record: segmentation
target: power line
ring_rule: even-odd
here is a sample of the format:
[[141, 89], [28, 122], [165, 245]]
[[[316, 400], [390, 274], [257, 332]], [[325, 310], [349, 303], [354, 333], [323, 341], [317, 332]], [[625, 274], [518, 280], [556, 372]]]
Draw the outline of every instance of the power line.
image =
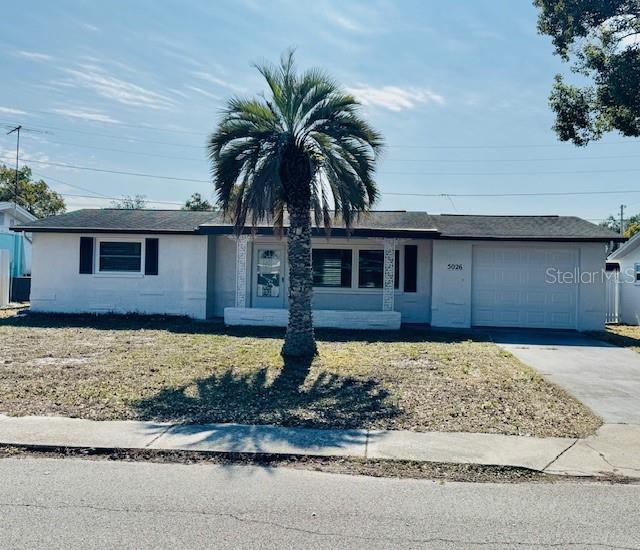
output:
[[479, 197], [502, 197], [545, 196], [562, 196], [585, 195], [629, 194], [636, 193], [640, 193], [640, 190], [615, 190], [611, 191], [587, 191], [565, 192], [534, 192], [526, 193], [475, 193], [470, 194], [458, 193], [434, 193], [430, 194], [424, 193], [414, 193], [386, 192], [380, 193], [385, 195], [404, 196], [441, 198], [456, 197], [472, 198]]
[[73, 184], [71, 184], [63, 180], [47, 175], [38, 172], [32, 171], [32, 174], [44, 179], [51, 180], [64, 185], [84, 191], [91, 193], [94, 193], [97, 197], [108, 198], [104, 194]]
[[[393, 148], [420, 149], [509, 149], [532, 148], [544, 148], [555, 147], [565, 145], [562, 143], [553, 143], [551, 144], [480, 144], [458, 145], [423, 145], [419, 144], [415, 145], [404, 145], [406, 144], [396, 145], [391, 144], [386, 147]], [[635, 140], [604, 142], [594, 142], [590, 145], [609, 145], [626, 144], [640, 141], [640, 140]]]
[[176, 181], [202, 183], [211, 183], [210, 180], [206, 180], [190, 178], [183, 178], [170, 176], [166, 176], [144, 173], [123, 171], [117, 170], [96, 168], [76, 165], [31, 159], [27, 159], [19, 158], [27, 163], [31, 163], [40, 164], [48, 166], [62, 167], [71, 169], [91, 171], [95, 172], [115, 174], [157, 179]]
[[[415, 144], [388, 144], [387, 148], [400, 149], [505, 149], [550, 148], [560, 147], [566, 144], [557, 142], [548, 144], [466, 144], [456, 145], [452, 144], [442, 145]], [[54, 130], [73, 133], [78, 133], [103, 137], [110, 139], [156, 144], [180, 147], [204, 149], [204, 146], [172, 142], [159, 141], [97, 132], [83, 130], [64, 128], [42, 124], [38, 124], [35, 128]], [[592, 146], [598, 145], [598, 146], [621, 145], [632, 143], [638, 143], [640, 140], [630, 140], [604, 142], [600, 141], [592, 143]], [[169, 128], [151, 127], [140, 126], [141, 129], [163, 131], [180, 133]], [[193, 132], [194, 135], [200, 135], [205, 140], [208, 134], [201, 133]], [[18, 124], [11, 122], [3, 122], [2, 124]], [[139, 127], [136, 125], [128, 125], [132, 127]]]
[[[640, 172], [640, 168], [621, 169], [585, 170], [566, 171], [538, 171], [496, 172], [394, 172], [384, 171], [379, 174], [392, 175], [440, 176], [438, 177], [453, 176], [459, 177], [476, 176], [516, 176], [539, 175], [568, 174], [589, 174], [612, 173]], [[179, 181], [201, 183], [210, 183], [210, 180], [159, 175], [140, 172], [133, 172], [110, 169], [97, 168], [71, 164], [20, 158], [25, 162], [73, 169], [132, 176], [175, 181]]]
[[30, 113], [36, 113], [55, 116], [62, 117], [76, 121], [80, 121], [92, 123], [106, 124], [111, 126], [120, 127], [126, 127], [143, 130], [185, 134], [196, 135], [202, 135], [202, 132], [193, 131], [173, 128], [141, 124], [134, 124], [113, 120], [114, 121], [87, 118], [80, 116], [75, 116], [59, 112], [33, 109], [18, 109]]
[[629, 159], [636, 158], [640, 158], [640, 155], [603, 155], [603, 156], [581, 157], [564, 157], [528, 158], [506, 159], [384, 159], [384, 162], [430, 163], [440, 163], [444, 164], [449, 163], [493, 163], [535, 162], [560, 161], [574, 161], [597, 160]]
[[[63, 128], [54, 126], [39, 124], [33, 127], [39, 129], [62, 131], [62, 132], [75, 133], [97, 136], [117, 140], [129, 142], [137, 142], [188, 148], [204, 149], [204, 146], [200, 146], [181, 143], [151, 140], [126, 136], [121, 136], [96, 132], [74, 129]], [[10, 123], [0, 123], [1, 124], [12, 124]]]
[[[90, 195], [73, 194], [67, 193], [58, 193], [65, 197], [89, 198], [92, 199], [102, 200], [119, 201], [123, 199], [123, 196], [115, 197], [108, 197], [106, 196], [98, 197]], [[166, 201], [148, 199], [145, 197], [144, 199], [145, 203], [152, 204], [162, 204], [169, 205], [184, 206], [184, 203], [180, 202]]]
[[617, 173], [640, 172], [640, 168], [623, 168], [619, 169], [606, 169], [584, 170], [572, 170], [540, 171], [488, 172], [417, 172], [387, 171], [378, 173], [388, 175], [419, 176], [439, 176], [437, 177], [452, 176], [460, 177], [469, 176], [519, 176], [542, 175], [594, 174], [609, 173]]
[[[556, 161], [610, 160], [629, 159], [640, 158], [640, 155], [604, 155], [600, 156], [586, 157], [581, 158], [577, 157], [559, 157], [504, 159], [385, 159], [381, 162], [387, 162], [396, 163], [400, 162], [413, 163], [464, 164], [487, 163], [541, 162]], [[151, 153], [145, 152], [83, 144], [54, 140], [47, 138], [43, 139], [48, 143], [83, 148], [141, 156], [178, 160], [200, 162], [208, 162], [205, 156], [200, 158], [192, 157], [175, 156], [156, 153]]]
[[[606, 191], [553, 192], [509, 193], [494, 193], [472, 194], [450, 193], [415, 193], [383, 192], [380, 194], [387, 195], [403, 196], [426, 197], [504, 197], [527, 196], [557, 196], [621, 194], [640, 193], [640, 190], [610, 190]], [[52, 166], [91, 171], [156, 179], [210, 184], [210, 180], [205, 180], [193, 178], [183, 178], [136, 172], [132, 172], [97, 168], [30, 159], [21, 159], [21, 161]], [[625, 171], [640, 171], [640, 169], [630, 169]], [[525, 173], [513, 173], [517, 175], [522, 175]], [[466, 175], [480, 175], [482, 174], [468, 174]], [[445, 175], [455, 175], [453, 174], [442, 174]]]
[[187, 161], [205, 162], [208, 160], [203, 156], [202, 158], [190, 157], [183, 157], [160, 154], [135, 151], [113, 148], [104, 147], [82, 144], [59, 141], [55, 140], [45, 139], [47, 143], [83, 148], [127, 154], [133, 155], [144, 156], [176, 160]]

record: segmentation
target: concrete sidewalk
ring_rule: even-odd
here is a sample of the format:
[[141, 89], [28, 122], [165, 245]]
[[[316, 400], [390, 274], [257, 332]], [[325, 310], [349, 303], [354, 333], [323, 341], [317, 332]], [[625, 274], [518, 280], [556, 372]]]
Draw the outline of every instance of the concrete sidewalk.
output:
[[12, 417], [0, 415], [0, 444], [53, 447], [174, 450], [199, 451], [222, 453], [239, 453], [355, 457], [369, 459], [388, 459], [522, 467], [550, 473], [588, 476], [619, 475], [640, 478], [640, 425], [605, 425], [592, 437], [582, 440], [563, 438], [540, 438], [491, 434], [362, 430], [325, 430], [230, 424], [178, 424], [132, 421], [95, 421], [58, 417]]

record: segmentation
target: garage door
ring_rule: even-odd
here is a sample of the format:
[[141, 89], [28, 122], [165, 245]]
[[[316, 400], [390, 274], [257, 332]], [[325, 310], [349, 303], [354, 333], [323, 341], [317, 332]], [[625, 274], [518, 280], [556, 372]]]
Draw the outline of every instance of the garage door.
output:
[[577, 283], [551, 283], [547, 272], [548, 268], [574, 273], [578, 264], [578, 255], [576, 250], [566, 248], [473, 246], [472, 280], [472, 324], [478, 326], [517, 327], [576, 329]]

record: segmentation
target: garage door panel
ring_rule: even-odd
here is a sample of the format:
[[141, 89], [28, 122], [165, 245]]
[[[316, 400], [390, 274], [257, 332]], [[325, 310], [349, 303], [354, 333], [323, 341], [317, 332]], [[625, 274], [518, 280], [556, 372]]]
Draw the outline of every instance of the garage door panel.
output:
[[547, 269], [551, 267], [572, 272], [577, 266], [578, 259], [577, 250], [516, 247], [496, 247], [476, 245], [473, 250], [472, 285], [472, 324], [483, 326], [527, 327], [538, 328], [563, 328], [574, 329], [576, 325], [577, 286], [575, 284], [553, 285], [547, 282]]
[[531, 306], [545, 306], [547, 296], [544, 292], [526, 291], [526, 305]]
[[527, 312], [526, 319], [526, 323], [530, 325], [535, 325], [540, 326], [544, 325], [545, 319], [545, 313], [540, 311], [538, 312], [532, 311], [534, 312]]

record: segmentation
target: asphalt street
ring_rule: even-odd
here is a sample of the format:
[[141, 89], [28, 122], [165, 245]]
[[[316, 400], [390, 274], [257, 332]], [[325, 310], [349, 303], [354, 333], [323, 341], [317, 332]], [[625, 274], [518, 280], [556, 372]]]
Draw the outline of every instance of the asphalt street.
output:
[[613, 485], [589, 483], [481, 484], [389, 479], [329, 474], [309, 471], [242, 466], [190, 465], [22, 458], [0, 460], [0, 545], [2, 549], [85, 548], [477, 548], [640, 548], [640, 485]]

